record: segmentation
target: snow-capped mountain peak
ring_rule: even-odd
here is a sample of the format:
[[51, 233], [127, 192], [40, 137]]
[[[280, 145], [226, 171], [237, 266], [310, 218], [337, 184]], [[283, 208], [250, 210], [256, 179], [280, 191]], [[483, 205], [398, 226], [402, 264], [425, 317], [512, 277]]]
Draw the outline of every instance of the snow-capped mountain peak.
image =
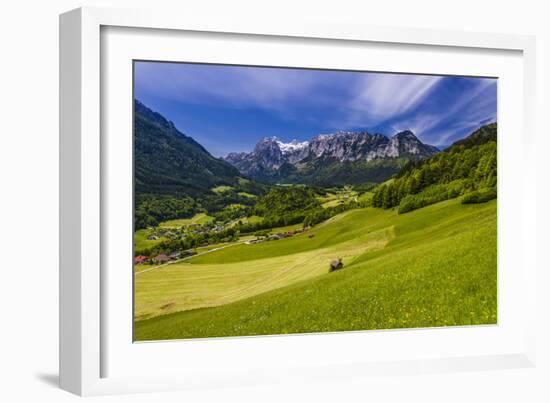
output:
[[309, 145], [308, 141], [299, 142], [299, 141], [295, 139], [288, 143], [285, 143], [279, 140], [277, 140], [277, 144], [284, 155], [298, 151], [304, 149]]
[[233, 153], [227, 156], [226, 160], [236, 167], [245, 175], [253, 177], [260, 177], [271, 174], [284, 166], [287, 170], [290, 165], [295, 167], [305, 165], [316, 166], [316, 161], [350, 163], [361, 160], [368, 162], [375, 159], [395, 158], [402, 157], [416, 160], [426, 158], [438, 152], [437, 148], [424, 144], [410, 131], [403, 131], [389, 138], [381, 134], [372, 134], [365, 131], [339, 131], [331, 134], [320, 134], [314, 137], [309, 141], [301, 141], [296, 140], [286, 143], [275, 137], [264, 137], [256, 145], [252, 153]]

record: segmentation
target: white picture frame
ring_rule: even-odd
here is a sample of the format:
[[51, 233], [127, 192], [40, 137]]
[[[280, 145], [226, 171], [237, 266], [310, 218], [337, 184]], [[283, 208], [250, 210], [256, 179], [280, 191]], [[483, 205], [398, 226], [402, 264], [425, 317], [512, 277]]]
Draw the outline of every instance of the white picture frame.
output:
[[[479, 328], [475, 335], [465, 328], [444, 333], [438, 330], [409, 332], [405, 330], [394, 331], [323, 335], [323, 343], [331, 348], [341, 343], [360, 343], [362, 338], [394, 340], [397, 344], [406, 336], [419, 346], [441, 341], [442, 349], [411, 356], [397, 349], [393, 356], [367, 360], [358, 355], [355, 360], [313, 359], [315, 350], [308, 350], [312, 336], [236, 338], [164, 344], [164, 352], [151, 345], [138, 352], [144, 366], [159, 365], [164, 360], [166, 371], [159, 376], [133, 372], [121, 365], [113, 372], [106, 363], [112, 361], [132, 361], [133, 347], [120, 345], [111, 334], [119, 332], [110, 319], [112, 304], [109, 294], [118, 283], [104, 271], [110, 257], [103, 232], [109, 225], [105, 213], [110, 202], [109, 147], [117, 147], [104, 137], [113, 123], [104, 109], [105, 94], [115, 93], [115, 98], [106, 97], [114, 108], [119, 108], [112, 99], [123, 98], [122, 89], [104, 80], [105, 57], [109, 57], [103, 33], [111, 28], [155, 30], [159, 32], [192, 32], [195, 37], [215, 33], [217, 37], [246, 36], [261, 40], [330, 41], [334, 49], [346, 43], [429, 47], [435, 51], [449, 49], [465, 49], [481, 55], [495, 51], [515, 52], [515, 66], [521, 65], [521, 75], [515, 89], [522, 107], [520, 120], [509, 123], [523, 132], [522, 145], [518, 150], [524, 165], [515, 178], [525, 188], [534, 187], [526, 173], [534, 171], [534, 141], [535, 41], [529, 36], [375, 27], [311, 21], [302, 22], [236, 19], [228, 20], [205, 19], [159, 11], [82, 8], [60, 15], [60, 361], [60, 383], [62, 388], [80, 395], [125, 393], [233, 385], [239, 386], [306, 379], [334, 379], [335, 368], [340, 377], [386, 373], [390, 375], [449, 371], [528, 367], [535, 364], [535, 323], [529, 312], [535, 312], [536, 264], [534, 260], [536, 213], [527, 207], [527, 192], [517, 192], [512, 206], [519, 209], [514, 226], [518, 229], [516, 250], [519, 281], [509, 281], [509, 289], [525, 300], [514, 315], [522, 315], [524, 320], [502, 335], [514, 337], [514, 341], [489, 351], [481, 342], [476, 350], [472, 345], [477, 337], [489, 339], [497, 333], [491, 328]], [[253, 364], [267, 347], [276, 353], [285, 349], [305, 352], [296, 356], [296, 362], [277, 361], [267, 353], [261, 372]], [[198, 366], [198, 353], [207, 361], [218, 356], [230, 361], [240, 354], [242, 363], [223, 366], [214, 371]], [[184, 350], [190, 360], [183, 364], [153, 357], [164, 356], [171, 350]], [[445, 345], [458, 338], [465, 340], [463, 348], [445, 353]], [[509, 74], [518, 76], [518, 69], [511, 68]], [[188, 372], [195, 359], [196, 371]]]

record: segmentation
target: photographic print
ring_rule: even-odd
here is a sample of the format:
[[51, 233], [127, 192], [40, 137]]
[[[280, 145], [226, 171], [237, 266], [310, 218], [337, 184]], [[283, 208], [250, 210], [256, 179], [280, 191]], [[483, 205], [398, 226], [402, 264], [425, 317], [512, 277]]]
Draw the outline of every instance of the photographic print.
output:
[[383, 329], [482, 325], [497, 324], [497, 78], [481, 77], [143, 61], [134, 61], [133, 138], [134, 176], [134, 227], [133, 264], [135, 341], [353, 331]]

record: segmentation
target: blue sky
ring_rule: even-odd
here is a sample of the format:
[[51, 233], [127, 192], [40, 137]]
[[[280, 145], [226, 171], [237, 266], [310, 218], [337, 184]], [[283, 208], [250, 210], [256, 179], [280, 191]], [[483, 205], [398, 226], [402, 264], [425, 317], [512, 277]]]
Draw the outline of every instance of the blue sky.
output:
[[173, 122], [180, 131], [194, 138], [215, 156], [224, 156], [229, 152], [250, 151], [261, 137], [274, 136], [286, 142], [296, 139], [301, 141], [310, 139], [316, 135], [341, 130], [365, 130], [390, 136], [402, 130], [411, 130], [424, 142], [442, 148], [467, 135], [485, 123], [497, 121], [497, 79], [486, 78], [295, 69], [152, 62], [135, 62], [135, 97]]

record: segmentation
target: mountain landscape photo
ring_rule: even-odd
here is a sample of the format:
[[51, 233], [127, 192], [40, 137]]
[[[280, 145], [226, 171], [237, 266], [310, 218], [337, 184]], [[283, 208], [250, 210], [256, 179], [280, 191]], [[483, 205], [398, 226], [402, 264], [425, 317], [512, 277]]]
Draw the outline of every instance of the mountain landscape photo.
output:
[[337, 331], [496, 324], [497, 318], [497, 249], [496, 245], [497, 157], [496, 79], [461, 77], [173, 63], [135, 62], [134, 141], [134, 336], [136, 341]]

